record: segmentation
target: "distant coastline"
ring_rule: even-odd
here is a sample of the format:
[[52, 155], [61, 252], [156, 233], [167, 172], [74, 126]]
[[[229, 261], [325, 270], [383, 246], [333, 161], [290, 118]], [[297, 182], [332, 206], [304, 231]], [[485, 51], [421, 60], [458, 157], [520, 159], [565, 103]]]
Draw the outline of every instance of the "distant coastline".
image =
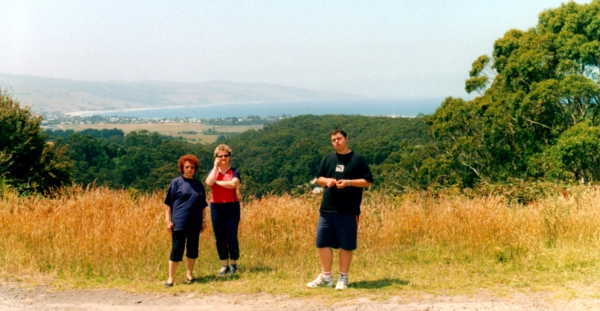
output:
[[[179, 108], [190, 107], [188, 106], [168, 106], [164, 107], [160, 107], [140, 108], [128, 108], [112, 110], [93, 110], [87, 111], [87, 110], [67, 112], [63, 114], [66, 116], [72, 116], [70, 117], [80, 116], [103, 115], [108, 113], [131, 112], [138, 111], [151, 110], [166, 109]], [[196, 106], [199, 107], [201, 106]]]
[[186, 106], [180, 105], [174, 106], [139, 108], [130, 108], [114, 110], [80, 111], [68, 112], [64, 115], [73, 116], [87, 116], [98, 115], [108, 117], [112, 116], [119, 117], [132, 117], [153, 119], [172, 118], [187, 118], [194, 119], [217, 118], [258, 116], [263, 117], [281, 116], [314, 115], [342, 115], [388, 116], [403, 117], [414, 117], [420, 114], [432, 114], [441, 103], [442, 99], [430, 99], [375, 99], [353, 100], [317, 100], [283, 101], [262, 101], [227, 103], [216, 103], [193, 106]]
[[34, 111], [50, 114], [58, 114], [71, 116], [86, 115], [93, 113], [119, 112], [122, 106], [124, 110], [137, 109], [171, 108], [178, 109], [191, 106], [204, 106], [223, 103], [229, 104], [296, 101], [333, 100], [339, 99], [354, 100], [369, 99], [363, 95], [332, 91], [320, 91], [305, 89], [289, 86], [261, 83], [246, 83], [227, 81], [210, 81], [195, 83], [160, 81], [94, 81], [59, 79], [34, 76], [5, 74], [0, 72], [0, 85], [11, 89], [13, 94], [18, 94], [18, 100], [22, 103], [32, 107]]
[[92, 110], [88, 111], [86, 110], [67, 112], [63, 115], [70, 116], [88, 116], [96, 114], [100, 114], [105, 115], [111, 113], [130, 112], [150, 110], [172, 109], [193, 108], [211, 107], [233, 105], [241, 105], [264, 104], [276, 104], [280, 103], [303, 102], [311, 102], [326, 101], [329, 99], [310, 99], [306, 100], [297, 101], [299, 100], [277, 101], [257, 101], [241, 102], [219, 103], [212, 103], [197, 105], [174, 105], [159, 107], [148, 107], [128, 108], [120, 109], [98, 110]]

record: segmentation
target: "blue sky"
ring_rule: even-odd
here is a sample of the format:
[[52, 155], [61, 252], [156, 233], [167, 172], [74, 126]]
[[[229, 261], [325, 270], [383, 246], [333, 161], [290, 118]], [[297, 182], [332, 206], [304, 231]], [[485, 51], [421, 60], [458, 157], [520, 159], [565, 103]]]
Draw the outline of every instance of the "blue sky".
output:
[[[561, 6], [562, 0], [503, 0], [489, 1], [475, 0], [319, 1], [315, 0], [293, 1], [260, 0], [238, 1], [139, 1], [68, 0], [60, 1], [3, 0], [0, 5], [3, 15], [0, 30], [0, 72], [58, 78], [104, 81], [130, 81], [149, 80], [191, 82], [222, 80], [251, 83], [269, 83], [318, 90], [347, 92], [377, 97], [412, 98], [425, 97], [442, 98], [447, 96], [468, 97], [464, 90], [464, 84], [473, 61], [482, 54], [490, 54], [494, 41], [513, 28], [525, 30], [536, 25], [538, 14], [546, 9]], [[580, 5], [592, 1], [576, 0]]]

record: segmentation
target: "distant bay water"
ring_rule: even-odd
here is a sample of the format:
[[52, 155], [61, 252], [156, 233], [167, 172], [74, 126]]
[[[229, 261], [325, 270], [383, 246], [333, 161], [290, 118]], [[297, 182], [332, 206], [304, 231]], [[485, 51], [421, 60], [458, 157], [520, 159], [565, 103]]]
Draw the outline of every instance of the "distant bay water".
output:
[[247, 103], [212, 104], [197, 106], [138, 109], [103, 111], [83, 112], [77, 114], [83, 116], [97, 115], [108, 116], [148, 118], [152, 119], [169, 118], [187, 118], [198, 119], [254, 116], [267, 117], [278, 116], [319, 115], [326, 115], [330, 114], [337, 115], [392, 116], [401, 116], [412, 117], [422, 114], [432, 114], [440, 105], [443, 99], [368, 99], [366, 100], [325, 100], [303, 101], [269, 102]]

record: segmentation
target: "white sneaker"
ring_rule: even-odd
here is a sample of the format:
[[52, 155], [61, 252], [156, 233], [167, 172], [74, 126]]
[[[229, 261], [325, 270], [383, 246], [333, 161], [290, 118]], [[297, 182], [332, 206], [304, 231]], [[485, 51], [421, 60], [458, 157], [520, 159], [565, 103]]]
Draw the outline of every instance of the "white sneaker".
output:
[[331, 276], [323, 276], [322, 274], [318, 274], [320, 275], [313, 281], [307, 284], [307, 287], [311, 288], [326, 287], [333, 287], [333, 277]]
[[338, 290], [344, 290], [348, 288], [348, 278], [349, 277], [340, 275], [338, 278], [337, 283], [335, 289]]
[[222, 266], [218, 274], [216, 275], [219, 277], [225, 277], [223, 276], [231, 275], [231, 271], [229, 266]]

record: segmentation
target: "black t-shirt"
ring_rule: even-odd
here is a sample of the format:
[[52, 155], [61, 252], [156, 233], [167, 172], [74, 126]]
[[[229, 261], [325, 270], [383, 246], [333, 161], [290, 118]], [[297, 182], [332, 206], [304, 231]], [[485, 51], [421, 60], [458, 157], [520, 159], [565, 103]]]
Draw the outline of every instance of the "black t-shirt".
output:
[[[347, 154], [339, 154], [335, 152], [328, 154], [323, 160], [318, 173], [319, 177], [333, 178], [337, 180], [348, 179], [364, 179], [369, 182], [373, 183], [373, 178], [365, 158], [361, 155], [352, 151]], [[325, 187], [320, 208], [320, 212], [356, 215], [360, 215], [360, 205], [362, 200], [363, 188], [350, 186], [339, 190], [336, 186], [331, 188]]]

